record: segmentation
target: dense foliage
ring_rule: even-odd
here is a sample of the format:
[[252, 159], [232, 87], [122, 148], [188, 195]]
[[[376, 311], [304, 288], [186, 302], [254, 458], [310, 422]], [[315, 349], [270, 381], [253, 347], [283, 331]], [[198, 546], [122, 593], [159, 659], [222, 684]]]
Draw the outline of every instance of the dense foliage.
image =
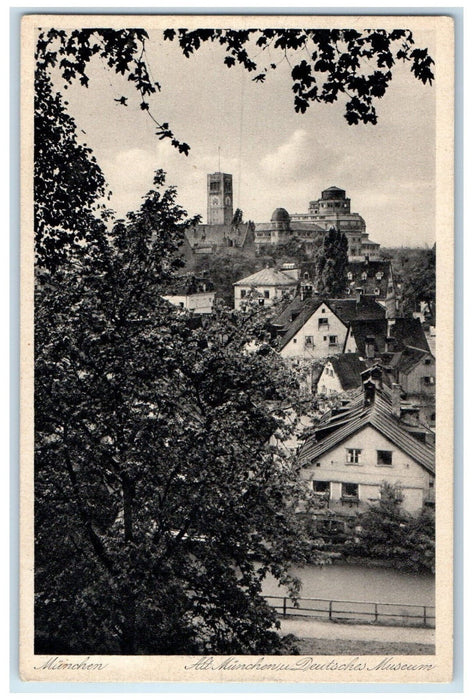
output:
[[265, 311], [250, 309], [243, 315], [221, 309], [204, 326], [159, 299], [178, 262], [175, 256], [187, 222], [171, 188], [162, 192], [163, 174], [158, 174], [156, 184], [138, 213], [115, 226], [111, 235], [98, 231], [95, 241], [37, 287], [35, 403], [36, 427], [36, 618], [37, 648], [45, 653], [264, 653], [283, 648], [275, 631], [276, 615], [261, 596], [261, 582], [268, 571], [281, 580], [288, 580], [290, 562], [304, 557], [303, 534], [293, 512], [306, 495], [293, 462], [270, 443], [271, 436], [285, 437], [291, 429], [284, 412], [277, 408], [279, 399], [287, 400], [296, 386], [276, 352], [248, 352], [248, 344], [256, 338], [267, 341]]
[[344, 547], [344, 554], [389, 561], [395, 567], [417, 571], [435, 571], [435, 522], [433, 509], [425, 508], [415, 515], [411, 515], [402, 508], [403, 497], [399, 489], [385, 481], [381, 487], [379, 501], [371, 505], [366, 512], [357, 517], [356, 537], [347, 541]]
[[[284, 397], [286, 404], [298, 389], [267, 338], [264, 308], [235, 315], [221, 307], [205, 326], [161, 300], [180, 263], [180, 246], [188, 222], [173, 189], [164, 189], [164, 175], [158, 172], [155, 184], [139, 211], [107, 230], [106, 183], [90, 149], [78, 141], [75, 123], [67, 113], [67, 104], [51, 85], [51, 73], [59, 74], [67, 86], [77, 79], [87, 87], [91, 60], [95, 57], [136, 86], [143, 111], [155, 120], [157, 134], [186, 154], [189, 148], [152, 114], [148, 100], [160, 87], [151, 81], [146, 59], [146, 33], [139, 29], [86, 29], [67, 32], [50, 29], [39, 33], [35, 82], [35, 221], [37, 268], [35, 303], [35, 629], [37, 653], [266, 653], [289, 650], [276, 632], [277, 617], [261, 595], [261, 584], [267, 572], [298, 589], [288, 574], [290, 564], [306, 557], [304, 533], [294, 514], [306, 496], [295, 465], [269, 438], [286, 438], [292, 427], [278, 401]], [[292, 70], [298, 109], [303, 112], [310, 100], [333, 102], [344, 85], [355, 91], [346, 107], [350, 122], [376, 120], [371, 101], [384, 93], [393, 60], [411, 60], [416, 78], [429, 79], [429, 57], [415, 52], [408, 31], [386, 37], [383, 33], [289, 33], [283, 30], [213, 33], [181, 31], [178, 38], [186, 56], [199, 48], [201, 40], [217, 39], [231, 57], [253, 71], [245, 46], [251, 35], [262, 48], [272, 42], [284, 55], [306, 36], [321, 52], [312, 69], [327, 74], [327, 81], [318, 93], [305, 66], [299, 65]], [[375, 60], [385, 77], [360, 75], [360, 58]], [[353, 63], [342, 70], [338, 41], [348, 41]], [[264, 351], [248, 351], [254, 338], [264, 341]], [[393, 42], [402, 42], [396, 57], [391, 53]], [[329, 83], [338, 74], [339, 86]]]
[[324, 235], [323, 243], [319, 248], [316, 255], [316, 281], [319, 294], [334, 298], [342, 296], [346, 293], [347, 283], [348, 245], [346, 236], [338, 230], [333, 227]]

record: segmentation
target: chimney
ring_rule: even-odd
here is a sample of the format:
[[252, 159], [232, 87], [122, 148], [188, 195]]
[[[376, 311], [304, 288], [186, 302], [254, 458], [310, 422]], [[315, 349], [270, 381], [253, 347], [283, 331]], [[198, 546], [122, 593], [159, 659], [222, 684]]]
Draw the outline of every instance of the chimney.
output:
[[392, 337], [392, 331], [393, 327], [395, 324], [395, 319], [393, 318], [388, 318], [387, 321], [387, 337], [390, 338]]
[[375, 340], [373, 336], [367, 336], [365, 339], [365, 357], [368, 359], [373, 359], [375, 354]]
[[385, 352], [389, 353], [394, 352], [395, 340], [396, 339], [388, 335], [385, 339]]
[[356, 298], [356, 302], [357, 304], [360, 302], [361, 298], [363, 295], [363, 288], [360, 287], [355, 289]]
[[376, 389], [375, 384], [369, 380], [364, 383], [363, 387], [364, 391], [364, 407], [369, 406], [373, 404], [375, 399]]
[[401, 386], [396, 383], [392, 383], [392, 413], [396, 418], [400, 418], [401, 414]]
[[302, 301], [308, 298], [312, 297], [313, 289], [313, 285], [311, 284], [301, 284], [300, 289], [300, 297]]

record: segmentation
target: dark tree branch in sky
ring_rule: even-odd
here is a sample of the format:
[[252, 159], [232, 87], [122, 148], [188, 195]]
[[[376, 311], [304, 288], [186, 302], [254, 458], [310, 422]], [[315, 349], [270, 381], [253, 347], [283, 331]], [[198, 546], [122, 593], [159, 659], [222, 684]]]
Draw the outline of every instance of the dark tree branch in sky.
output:
[[[244, 30], [222, 29], [201, 29], [192, 31], [184, 28], [163, 30], [164, 40], [177, 40], [185, 56], [190, 57], [207, 43], [215, 42], [225, 50], [224, 62], [229, 68], [238, 65], [254, 75], [253, 81], [264, 82], [269, 72], [277, 70], [280, 60], [265, 61], [265, 49], [271, 47], [272, 55], [276, 52], [291, 65], [292, 87], [295, 111], [304, 113], [312, 102], [331, 103], [344, 98], [346, 107], [345, 118], [349, 124], [377, 124], [376, 101], [384, 96], [392, 77], [392, 70], [398, 62], [409, 62], [414, 77], [425, 83], [432, 84], [434, 77], [432, 70], [434, 62], [427, 50], [416, 47], [412, 33], [406, 29], [388, 31], [380, 29], [252, 29]], [[145, 49], [149, 37], [145, 30], [136, 28], [119, 30], [91, 28], [71, 31], [49, 29], [41, 32], [37, 45], [38, 67], [45, 70], [58, 69], [66, 87], [76, 80], [86, 87], [90, 79], [88, 69], [92, 58], [97, 55], [104, 60], [108, 67], [134, 84], [140, 96], [140, 108], [147, 112], [157, 127], [156, 133], [160, 139], [171, 139], [172, 145], [187, 155], [190, 145], [177, 139], [167, 122], [162, 122], [150, 109], [149, 98], [160, 89], [160, 84], [152, 80]], [[115, 101], [126, 106], [127, 99], [119, 96]]]

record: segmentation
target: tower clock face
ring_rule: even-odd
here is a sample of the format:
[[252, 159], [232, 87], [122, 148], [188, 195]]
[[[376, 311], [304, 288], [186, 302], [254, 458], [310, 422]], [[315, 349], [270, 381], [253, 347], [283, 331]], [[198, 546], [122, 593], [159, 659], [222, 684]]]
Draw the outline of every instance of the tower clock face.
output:
[[218, 206], [219, 202], [219, 198], [217, 197], [213, 197], [212, 200], [212, 205], [214, 206]]

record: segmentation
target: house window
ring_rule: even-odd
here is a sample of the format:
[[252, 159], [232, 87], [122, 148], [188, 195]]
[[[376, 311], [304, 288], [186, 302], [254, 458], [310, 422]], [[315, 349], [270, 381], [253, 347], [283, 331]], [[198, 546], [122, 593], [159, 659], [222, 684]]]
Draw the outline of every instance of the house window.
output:
[[424, 361], [424, 365], [431, 365], [431, 359], [427, 358], [429, 359], [427, 359]]
[[329, 345], [337, 345], [338, 341], [338, 336], [335, 335], [331, 336], [333, 335], [329, 336]]
[[305, 345], [308, 346], [313, 346], [313, 336], [305, 336]]
[[392, 464], [392, 451], [378, 450], [377, 451], [377, 465], [380, 466], [391, 466]]
[[379, 288], [375, 288], [374, 290], [374, 294], [378, 296], [380, 293], [380, 292]]
[[362, 450], [358, 448], [349, 448], [347, 449], [346, 450], [346, 462], [349, 464], [359, 464], [361, 460], [360, 459]]
[[259, 301], [258, 299], [259, 305], [263, 306], [264, 304], [264, 298], [260, 298]]
[[297, 343], [297, 338], [294, 338], [293, 341], [293, 343]]
[[246, 296], [246, 291], [248, 290], [242, 289], [240, 293], [241, 298], [245, 298]]
[[435, 378], [432, 376], [425, 376], [424, 378], [423, 376], [423, 381], [424, 385], [434, 385], [435, 383]]
[[323, 307], [322, 306], [321, 313], [325, 313], [325, 308]]
[[342, 483], [341, 487], [341, 492], [342, 500], [346, 499], [347, 500], [359, 500], [359, 485], [354, 483]]
[[269, 290], [264, 290], [264, 297], [265, 299], [269, 299], [270, 295], [270, 294]]
[[321, 495], [329, 496], [330, 488], [330, 482], [326, 481], [313, 481], [313, 489], [316, 494]]
[[328, 327], [328, 318], [324, 317], [325, 318], [319, 318], [318, 321], [318, 326], [319, 330], [321, 328]]

